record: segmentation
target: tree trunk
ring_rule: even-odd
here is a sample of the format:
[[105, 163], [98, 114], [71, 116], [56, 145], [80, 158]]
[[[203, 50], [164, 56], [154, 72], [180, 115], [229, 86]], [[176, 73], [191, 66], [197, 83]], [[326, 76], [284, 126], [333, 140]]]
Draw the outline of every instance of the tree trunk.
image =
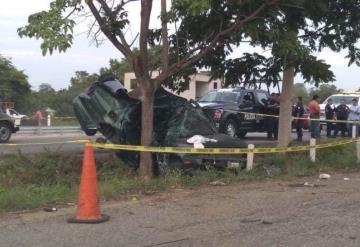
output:
[[161, 18], [162, 24], [162, 44], [163, 42], [162, 51], [162, 70], [165, 71], [168, 69], [169, 59], [169, 45], [168, 34], [167, 25], [168, 21], [166, 16], [167, 10], [166, 0], [161, 0], [161, 10], [162, 20]]
[[288, 67], [285, 63], [285, 68], [283, 72], [283, 79], [281, 96], [280, 109], [279, 127], [278, 132], [279, 133], [278, 138], [278, 147], [287, 147], [291, 139], [291, 132], [292, 100], [291, 102], [294, 83], [294, 79], [295, 67], [291, 63]]
[[[141, 121], [141, 145], [146, 146], [152, 146], [153, 128], [153, 118], [154, 114], [153, 110], [154, 100], [155, 87], [153, 86], [151, 80], [143, 82], [140, 82], [141, 92], [141, 96], [140, 98], [142, 102]], [[153, 166], [152, 157], [151, 153], [147, 152], [140, 152], [140, 159], [139, 174], [146, 179], [152, 178], [153, 174]]]

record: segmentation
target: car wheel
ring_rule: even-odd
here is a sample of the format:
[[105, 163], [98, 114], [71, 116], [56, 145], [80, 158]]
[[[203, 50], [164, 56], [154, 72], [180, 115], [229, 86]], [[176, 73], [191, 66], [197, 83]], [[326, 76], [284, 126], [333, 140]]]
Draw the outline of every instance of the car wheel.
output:
[[87, 129], [84, 131], [87, 136], [94, 136], [96, 134], [97, 130], [91, 129]]
[[244, 138], [247, 134], [247, 132], [245, 131], [241, 131], [236, 135], [240, 138]]
[[162, 176], [166, 175], [170, 170], [183, 170], [184, 167], [183, 164], [182, 160], [178, 157], [171, 157], [168, 155], [159, 153], [157, 154], [156, 155], [156, 167], [157, 175]]
[[225, 133], [230, 136], [232, 137], [236, 137], [237, 132], [237, 128], [236, 123], [233, 119], [229, 119], [226, 121], [225, 128]]
[[0, 123], [0, 143], [4, 143], [8, 141], [10, 138], [12, 133], [9, 124], [5, 123]]

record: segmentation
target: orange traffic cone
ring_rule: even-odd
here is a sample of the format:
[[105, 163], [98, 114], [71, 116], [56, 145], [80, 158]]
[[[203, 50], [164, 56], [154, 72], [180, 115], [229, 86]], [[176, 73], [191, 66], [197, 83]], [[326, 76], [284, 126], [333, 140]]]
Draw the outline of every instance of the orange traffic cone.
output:
[[92, 224], [97, 223], [101, 223], [109, 220], [109, 216], [101, 214], [98, 199], [98, 193], [96, 171], [94, 155], [93, 147], [89, 144], [85, 144], [85, 149], [83, 162], [79, 196], [78, 201], [78, 205], [76, 217], [67, 220], [68, 223], [87, 223]]

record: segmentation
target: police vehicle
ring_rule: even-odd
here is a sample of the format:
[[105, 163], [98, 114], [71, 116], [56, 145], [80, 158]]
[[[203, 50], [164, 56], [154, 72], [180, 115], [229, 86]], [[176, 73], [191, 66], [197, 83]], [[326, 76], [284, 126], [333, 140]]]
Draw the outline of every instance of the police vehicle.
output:
[[264, 116], [255, 115], [254, 113], [266, 113], [266, 105], [269, 98], [269, 94], [267, 91], [259, 89], [250, 89], [242, 87], [237, 87], [235, 88], [219, 89], [210, 91], [198, 100], [199, 105], [201, 106], [208, 117], [214, 120], [219, 132], [227, 134], [231, 136], [237, 136], [241, 138], [244, 138], [248, 132], [262, 132], [266, 131], [266, 124]]

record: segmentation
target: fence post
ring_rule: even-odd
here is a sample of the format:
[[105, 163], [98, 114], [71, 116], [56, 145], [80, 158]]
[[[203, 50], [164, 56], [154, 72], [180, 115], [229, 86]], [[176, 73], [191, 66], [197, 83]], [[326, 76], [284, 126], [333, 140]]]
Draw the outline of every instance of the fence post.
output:
[[51, 115], [47, 115], [47, 126], [50, 127], [51, 125]]
[[356, 143], [356, 147], [357, 157], [357, 163], [360, 163], [360, 139], [358, 139]]
[[314, 147], [316, 144], [316, 139], [312, 138], [310, 140], [310, 160], [313, 162], [317, 161], [316, 160], [316, 148]]
[[352, 139], [356, 139], [357, 135], [357, 127], [354, 123], [352, 126]]
[[[253, 166], [254, 157], [254, 153], [253, 152], [249, 152], [247, 153], [247, 157], [246, 170], [248, 171], [252, 170]], [[249, 151], [253, 151], [255, 147], [254, 144], [249, 144], [248, 147]]]

